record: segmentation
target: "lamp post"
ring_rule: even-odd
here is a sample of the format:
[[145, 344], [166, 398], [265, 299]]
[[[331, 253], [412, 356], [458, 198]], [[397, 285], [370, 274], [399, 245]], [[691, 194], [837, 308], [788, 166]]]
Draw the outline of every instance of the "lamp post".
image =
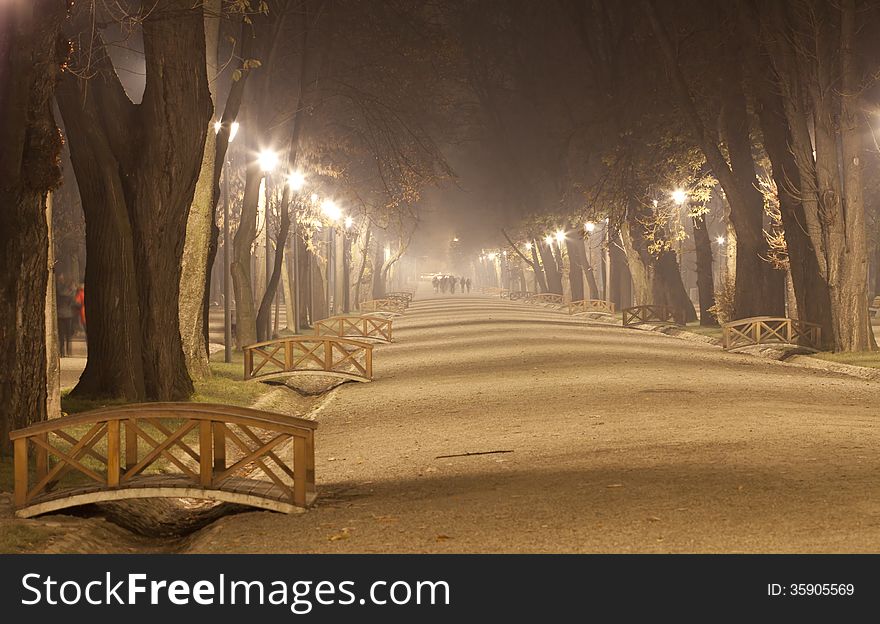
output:
[[[226, 161], [223, 176], [223, 195], [224, 215], [223, 244], [224, 248], [223, 253], [224, 326], [224, 360], [227, 364], [232, 361], [231, 294], [230, 265], [230, 234], [229, 223], [230, 215], [229, 170], [231, 166], [231, 157], [228, 148], [225, 155]], [[232, 143], [240, 127], [239, 122], [231, 122], [228, 143]], [[223, 123], [217, 120], [214, 127], [215, 133], [219, 133]]]

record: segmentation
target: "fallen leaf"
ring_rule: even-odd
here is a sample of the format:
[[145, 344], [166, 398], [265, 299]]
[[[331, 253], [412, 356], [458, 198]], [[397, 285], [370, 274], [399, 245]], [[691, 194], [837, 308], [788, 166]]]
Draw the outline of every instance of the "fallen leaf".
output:
[[332, 542], [347, 539], [350, 537], [349, 533], [350, 529], [348, 527], [344, 527], [341, 531], [342, 532], [329, 536], [328, 540]]
[[442, 541], [452, 539], [450, 536], [444, 534], [440, 534], [436, 536], [437, 541]]
[[624, 487], [624, 485], [620, 483], [613, 483], [615, 484], [610, 484], [606, 485], [606, 488], [620, 488]]
[[660, 520], [660, 518], [656, 516], [649, 516], [647, 519], [648, 521], [653, 522], [659, 522]]

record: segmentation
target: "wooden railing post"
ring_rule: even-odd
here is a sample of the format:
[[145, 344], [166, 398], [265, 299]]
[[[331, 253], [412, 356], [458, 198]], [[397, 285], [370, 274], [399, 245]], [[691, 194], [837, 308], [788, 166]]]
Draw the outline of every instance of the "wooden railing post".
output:
[[244, 367], [244, 379], [247, 380], [251, 378], [253, 367], [253, 357], [252, 350], [246, 347], [245, 347], [243, 351]]
[[215, 472], [225, 470], [226, 466], [226, 437], [223, 421], [212, 421], [213, 441], [213, 465]]
[[315, 454], [314, 431], [309, 431], [306, 438], [305, 450], [306, 460], [306, 491], [314, 493], [316, 490], [315, 479]]
[[14, 440], [14, 503], [16, 507], [21, 507], [25, 505], [27, 500], [28, 486], [28, 437], [22, 437]]
[[134, 467], [138, 462], [138, 448], [137, 433], [134, 427], [134, 419], [127, 419], [125, 425], [125, 449], [126, 461], [125, 463], [127, 471]]
[[108, 487], [118, 487], [120, 479], [120, 459], [121, 451], [120, 447], [121, 443], [120, 436], [120, 420], [110, 420], [107, 424], [107, 471], [106, 478]]
[[[48, 474], [48, 452], [46, 448], [37, 445], [35, 449], [35, 475], [37, 482]], [[48, 443], [48, 433], [44, 433], [36, 435], [45, 443]]]
[[293, 470], [294, 476], [293, 499], [293, 504], [302, 507], [306, 507], [307, 477], [307, 456], [306, 441], [304, 437], [298, 435], [293, 438]]
[[207, 419], [199, 421], [199, 448], [200, 470], [200, 483], [202, 487], [210, 487], [212, 484], [212, 470], [213, 466], [212, 457], [212, 443], [213, 439], [212, 430], [212, 422]]
[[332, 342], [327, 340], [323, 340], [324, 356], [324, 370], [329, 372], [333, 370], [333, 363]]

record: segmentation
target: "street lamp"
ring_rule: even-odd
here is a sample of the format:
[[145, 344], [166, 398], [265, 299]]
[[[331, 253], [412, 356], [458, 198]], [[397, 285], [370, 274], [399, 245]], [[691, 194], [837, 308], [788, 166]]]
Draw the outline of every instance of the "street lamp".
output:
[[547, 235], [544, 240], [545, 242], [548, 246], [552, 246], [553, 242], [553, 238], [551, 235]]
[[591, 233], [595, 231], [596, 225], [594, 222], [590, 221], [585, 223], [585, 229], [587, 233]]
[[525, 245], [526, 250], [531, 251], [533, 246], [531, 242], [526, 242]]
[[296, 192], [301, 191], [305, 184], [305, 178], [304, 174], [298, 171], [295, 171], [288, 174], [287, 181], [289, 186], [291, 190]]
[[716, 239], [717, 244], [719, 245], [723, 245], [725, 241], [725, 237], [723, 236], [718, 236]]
[[681, 205], [686, 202], [688, 197], [686, 192], [680, 188], [673, 191], [671, 195], [672, 199], [676, 204]]
[[565, 232], [562, 230], [557, 230], [555, 236], [557, 243], [561, 245], [562, 243], [565, 239]]

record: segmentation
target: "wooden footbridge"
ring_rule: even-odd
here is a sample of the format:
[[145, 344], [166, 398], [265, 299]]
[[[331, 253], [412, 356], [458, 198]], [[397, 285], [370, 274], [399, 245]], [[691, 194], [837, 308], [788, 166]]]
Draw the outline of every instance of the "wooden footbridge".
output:
[[386, 343], [392, 343], [393, 323], [392, 319], [366, 314], [364, 315], [342, 315], [320, 320], [315, 323], [315, 334], [319, 336], [331, 336], [352, 338], [360, 340], [373, 340]]
[[622, 323], [624, 327], [628, 327], [641, 324], [664, 324], [683, 325], [681, 319], [682, 315], [676, 310], [670, 306], [655, 304], [635, 306], [622, 309]]
[[151, 403], [110, 407], [49, 420], [9, 433], [14, 445], [14, 503], [16, 516], [29, 517], [91, 503], [153, 497], [193, 498], [234, 503], [288, 513], [307, 507], [315, 499], [315, 422], [274, 413], [232, 406], [191, 403]]
[[365, 313], [374, 312], [385, 313], [395, 315], [400, 315], [404, 314], [408, 306], [408, 302], [398, 299], [385, 298], [365, 301], [359, 304], [359, 310]]
[[777, 344], [802, 346], [814, 350], [821, 350], [821, 327], [817, 324], [786, 317], [751, 317], [722, 324], [723, 334], [723, 347], [728, 350], [751, 345]]
[[244, 378], [264, 380], [283, 378], [299, 374], [326, 376], [355, 381], [367, 382], [372, 381], [373, 374], [372, 357], [373, 345], [366, 342], [335, 336], [317, 335], [319, 336], [289, 336], [250, 345], [244, 348]]
[[567, 306], [568, 315], [597, 313], [600, 314], [614, 314], [615, 310], [614, 303], [610, 301], [593, 299], [579, 300], [570, 302]]

